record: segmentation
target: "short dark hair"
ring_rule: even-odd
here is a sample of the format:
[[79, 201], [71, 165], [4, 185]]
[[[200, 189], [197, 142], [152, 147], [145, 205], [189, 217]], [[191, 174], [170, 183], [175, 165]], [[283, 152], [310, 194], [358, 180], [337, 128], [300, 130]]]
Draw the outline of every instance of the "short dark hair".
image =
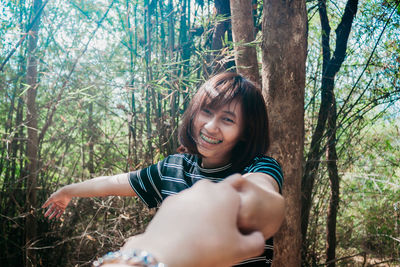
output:
[[196, 154], [202, 156], [198, 153], [196, 142], [193, 137], [193, 123], [194, 119], [203, 107], [216, 108], [230, 103], [234, 100], [238, 100], [242, 105], [243, 129], [243, 137], [232, 150], [232, 155], [231, 160], [236, 171], [242, 170], [255, 156], [266, 153], [269, 147], [268, 115], [265, 102], [260, 89], [242, 76], [236, 73], [230, 72], [223, 72], [211, 78], [202, 85], [192, 99], [187, 109], [184, 114], [179, 134], [179, 140], [185, 151], [192, 154]]

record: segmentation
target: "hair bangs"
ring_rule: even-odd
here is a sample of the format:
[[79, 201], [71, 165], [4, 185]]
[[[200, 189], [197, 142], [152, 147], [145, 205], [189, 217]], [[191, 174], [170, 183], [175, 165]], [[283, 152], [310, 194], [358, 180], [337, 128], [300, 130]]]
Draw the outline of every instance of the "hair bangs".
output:
[[213, 109], [217, 109], [224, 105], [229, 104], [233, 101], [238, 100], [237, 103], [242, 105], [242, 114], [244, 119], [243, 130], [243, 140], [239, 141], [232, 151], [232, 161], [235, 170], [240, 171], [254, 156], [266, 153], [269, 146], [269, 140], [268, 117], [265, 102], [260, 89], [238, 73], [226, 72], [217, 75], [205, 82], [194, 96], [188, 108], [185, 112], [179, 134], [179, 140], [187, 153], [195, 154], [199, 154], [196, 143], [193, 137], [193, 122], [195, 118], [201, 110], [206, 107]]
[[238, 77], [234, 77], [231, 79], [218, 81], [214, 83], [213, 79], [204, 84], [203, 88], [204, 92], [201, 96], [199, 108], [208, 107], [213, 108], [217, 108], [224, 105], [229, 104], [234, 100], [243, 97], [243, 89], [241, 85], [241, 79], [238, 79]]

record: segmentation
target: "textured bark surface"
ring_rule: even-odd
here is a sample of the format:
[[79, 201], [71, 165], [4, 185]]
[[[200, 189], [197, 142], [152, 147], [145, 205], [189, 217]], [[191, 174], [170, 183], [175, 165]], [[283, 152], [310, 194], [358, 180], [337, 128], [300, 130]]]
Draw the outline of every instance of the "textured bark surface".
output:
[[255, 37], [254, 23], [252, 11], [252, 0], [236, 0], [231, 2], [231, 12], [232, 34], [235, 52], [235, 60], [237, 72], [241, 74], [261, 87], [261, 82], [258, 64], [255, 44], [249, 44], [254, 41]]
[[226, 61], [225, 56], [223, 52], [223, 43], [222, 41], [227, 33], [228, 41], [232, 41], [231, 21], [230, 16], [231, 18], [230, 5], [230, 0], [215, 0], [214, 4], [215, 6], [215, 15], [227, 18], [221, 21], [216, 24], [212, 38], [211, 48], [214, 52], [213, 55], [212, 66], [212, 70], [209, 70], [210, 74], [215, 74], [226, 70], [234, 66], [233, 61]]
[[307, 48], [307, 18], [305, 1], [289, 1], [274, 0], [270, 1], [264, 1], [262, 29], [263, 33], [262, 50], [262, 75], [263, 91], [267, 104], [269, 115], [270, 137], [271, 141], [270, 154], [282, 164], [285, 180], [283, 190], [283, 194], [286, 200], [286, 215], [284, 223], [279, 231], [275, 236], [275, 248], [273, 266], [300, 266], [301, 260], [300, 252], [301, 246], [300, 215], [300, 199], [304, 136], [304, 103], [305, 67]]
[[[26, 153], [28, 161], [27, 167], [28, 171], [28, 174], [26, 182], [26, 207], [27, 215], [25, 223], [26, 260], [25, 262], [25, 266], [36, 266], [36, 256], [34, 250], [30, 249], [31, 245], [35, 240], [37, 232], [37, 224], [35, 215], [36, 199], [37, 176], [38, 168], [38, 146], [39, 142], [38, 129], [38, 115], [36, 104], [36, 99], [38, 84], [37, 82], [38, 66], [37, 60], [35, 54], [37, 46], [39, 25], [40, 23], [40, 14], [33, 26], [29, 37], [28, 50], [29, 57], [27, 63], [27, 70], [26, 81], [28, 85], [26, 105], [27, 105], [26, 124], [28, 133], [27, 148]], [[35, 0], [33, 4], [33, 18], [37, 16], [42, 5], [42, 0]]]
[[217, 24], [214, 31], [212, 41], [212, 45], [211, 49], [214, 50], [218, 50], [223, 48], [222, 40], [223, 36], [224, 38], [225, 32], [228, 32], [228, 36], [231, 35], [230, 28], [231, 21], [230, 20], [231, 13], [230, 12], [230, 1], [228, 0], [216, 0], [214, 4], [215, 4], [215, 7], [216, 15], [222, 16], [226, 18], [228, 18], [227, 19], [218, 23]]
[[338, 209], [339, 209], [340, 194], [339, 190], [340, 186], [340, 178], [338, 173], [337, 162], [338, 159], [336, 149], [337, 140], [336, 139], [337, 117], [337, 111], [336, 106], [335, 95], [331, 94], [333, 98], [331, 107], [329, 111], [328, 122], [328, 127], [327, 131], [328, 137], [328, 142], [326, 154], [327, 154], [327, 164], [330, 183], [331, 192], [327, 218], [326, 239], [326, 261], [328, 267], [335, 267], [336, 249], [336, 226]]

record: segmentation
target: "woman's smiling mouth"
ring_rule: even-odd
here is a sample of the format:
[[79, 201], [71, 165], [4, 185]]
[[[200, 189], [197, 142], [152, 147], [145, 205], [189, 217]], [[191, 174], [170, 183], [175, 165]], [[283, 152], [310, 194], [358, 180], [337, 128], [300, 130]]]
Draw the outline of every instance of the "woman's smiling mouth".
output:
[[222, 140], [221, 140], [207, 136], [200, 132], [200, 138], [204, 141], [211, 144], [217, 144], [222, 143]]

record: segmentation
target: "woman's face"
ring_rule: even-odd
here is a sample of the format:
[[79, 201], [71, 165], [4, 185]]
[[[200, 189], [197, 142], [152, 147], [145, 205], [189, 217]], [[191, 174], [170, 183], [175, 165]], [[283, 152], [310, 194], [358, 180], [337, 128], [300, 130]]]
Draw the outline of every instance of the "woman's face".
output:
[[230, 162], [232, 150], [240, 139], [242, 138], [243, 126], [242, 106], [239, 100], [233, 100], [232, 102], [217, 108], [203, 107], [194, 119], [193, 124], [193, 133], [198, 151], [202, 156], [202, 163], [203, 167], [208, 168], [220, 167]]

